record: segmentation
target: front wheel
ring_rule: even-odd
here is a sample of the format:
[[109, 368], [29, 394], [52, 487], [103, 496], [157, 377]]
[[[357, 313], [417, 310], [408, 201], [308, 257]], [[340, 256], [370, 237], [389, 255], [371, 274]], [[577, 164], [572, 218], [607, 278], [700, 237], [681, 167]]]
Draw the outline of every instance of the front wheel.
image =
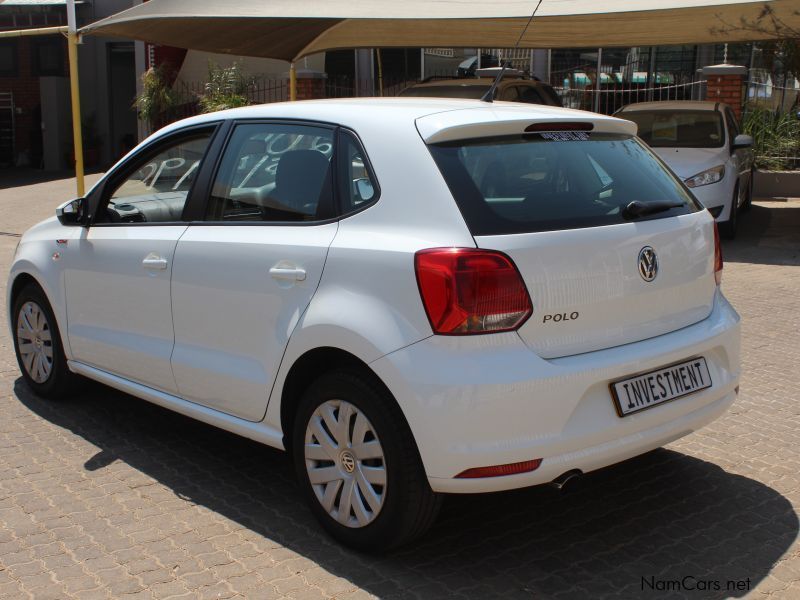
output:
[[727, 239], [735, 239], [738, 222], [740, 185], [737, 181], [731, 201], [731, 207], [728, 220], [719, 224], [719, 230], [722, 236]]
[[382, 386], [372, 378], [356, 370], [342, 369], [324, 374], [311, 385], [300, 400], [293, 435], [293, 457], [298, 478], [311, 510], [329, 534], [343, 544], [362, 551], [386, 551], [409, 542], [423, 534], [433, 524], [440, 505], [440, 498], [430, 489], [410, 430], [396, 402]]
[[74, 389], [78, 377], [69, 371], [58, 328], [53, 312], [41, 288], [32, 283], [25, 286], [15, 298], [13, 304], [12, 322], [14, 329], [14, 346], [18, 363], [24, 379], [29, 388], [38, 396], [49, 399], [58, 399]]
[[750, 177], [749, 175], [747, 187], [746, 197], [742, 206], [742, 211], [746, 212], [752, 208], [753, 190], [755, 173], [755, 169], [751, 167]]

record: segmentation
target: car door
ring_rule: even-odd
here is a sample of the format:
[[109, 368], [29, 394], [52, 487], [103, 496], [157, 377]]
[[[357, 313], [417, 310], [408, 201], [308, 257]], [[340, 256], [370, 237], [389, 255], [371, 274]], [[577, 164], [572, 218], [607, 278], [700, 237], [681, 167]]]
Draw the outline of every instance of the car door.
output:
[[210, 187], [204, 223], [192, 223], [177, 244], [172, 280], [175, 344], [171, 364], [181, 398], [254, 422], [263, 418], [272, 384], [288, 339], [318, 286], [329, 247], [337, 231], [333, 184], [334, 127], [286, 122], [241, 122], [234, 125]]
[[78, 239], [68, 240], [69, 251], [64, 253], [65, 270], [64, 274], [67, 311], [67, 333], [74, 360], [166, 392], [175, 393], [177, 389], [169, 362], [174, 342], [172, 323], [170, 285], [175, 247], [186, 228], [183, 213], [215, 128], [207, 126], [177, 133], [148, 147], [111, 173], [92, 200], [97, 207], [93, 221]]
[[724, 114], [728, 132], [728, 146], [731, 150], [731, 160], [738, 175], [738, 179], [740, 187], [740, 193], [739, 198], [744, 199], [746, 194], [743, 192], [746, 190], [745, 186], [749, 185], [749, 181], [753, 161], [751, 148], [743, 148], [733, 149], [733, 144], [736, 137], [740, 132], [736, 118], [733, 112], [729, 107], [725, 107]]

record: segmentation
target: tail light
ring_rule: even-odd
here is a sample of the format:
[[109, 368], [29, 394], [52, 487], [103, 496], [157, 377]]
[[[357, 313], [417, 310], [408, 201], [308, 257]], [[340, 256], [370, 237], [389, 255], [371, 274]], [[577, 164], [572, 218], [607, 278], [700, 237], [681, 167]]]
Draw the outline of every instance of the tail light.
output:
[[532, 303], [521, 276], [511, 259], [501, 252], [469, 248], [436, 248], [418, 251], [415, 256], [415, 270], [422, 300], [434, 333], [448, 335], [463, 335], [507, 331], [517, 329], [532, 313]]
[[715, 256], [714, 262], [715, 280], [717, 285], [721, 285], [723, 265], [723, 260], [720, 241], [720, 237], [716, 220], [714, 223], [714, 234]]

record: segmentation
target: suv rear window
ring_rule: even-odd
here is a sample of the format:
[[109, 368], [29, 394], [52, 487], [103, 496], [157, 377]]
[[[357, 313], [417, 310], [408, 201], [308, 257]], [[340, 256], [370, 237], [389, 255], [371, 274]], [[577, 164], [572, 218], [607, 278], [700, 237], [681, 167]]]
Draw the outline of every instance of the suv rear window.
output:
[[680, 203], [679, 207], [636, 219], [643, 220], [663, 218], [702, 210], [686, 189], [648, 148], [634, 137], [610, 134], [575, 132], [562, 132], [488, 138], [444, 143], [428, 146], [473, 235], [496, 235], [599, 226], [625, 222], [621, 210], [634, 200], [645, 202], [664, 201]]

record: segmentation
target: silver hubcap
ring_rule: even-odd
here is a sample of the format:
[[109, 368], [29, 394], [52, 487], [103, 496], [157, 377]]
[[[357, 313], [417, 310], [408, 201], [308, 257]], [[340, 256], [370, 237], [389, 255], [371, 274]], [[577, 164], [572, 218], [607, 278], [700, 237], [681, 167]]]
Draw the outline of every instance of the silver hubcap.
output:
[[320, 405], [312, 415], [306, 428], [304, 454], [308, 477], [317, 498], [329, 515], [343, 525], [353, 528], [364, 527], [373, 521], [381, 510], [386, 494], [387, 478], [384, 454], [376, 432], [366, 416], [350, 403], [339, 400], [331, 400]]
[[50, 326], [43, 311], [39, 305], [32, 301], [28, 301], [22, 306], [17, 319], [17, 338], [18, 346], [24, 367], [28, 375], [37, 383], [44, 383], [49, 378], [53, 364], [53, 350]]

